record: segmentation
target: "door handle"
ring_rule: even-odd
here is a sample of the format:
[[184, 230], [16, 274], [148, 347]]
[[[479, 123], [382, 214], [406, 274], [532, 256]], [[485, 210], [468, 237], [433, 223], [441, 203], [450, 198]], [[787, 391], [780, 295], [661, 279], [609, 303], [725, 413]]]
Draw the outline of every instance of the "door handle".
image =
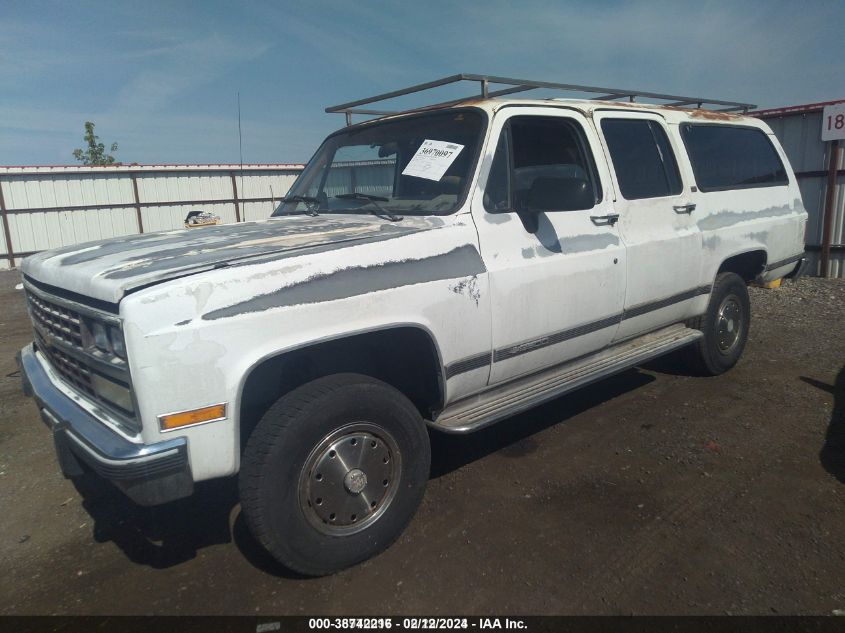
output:
[[619, 214], [615, 213], [610, 213], [610, 214], [599, 216], [590, 216], [591, 221], [597, 226], [614, 226], [619, 219]]
[[696, 204], [690, 203], [691, 204], [679, 205], [673, 206], [674, 211], [678, 214], [691, 214], [696, 208]]

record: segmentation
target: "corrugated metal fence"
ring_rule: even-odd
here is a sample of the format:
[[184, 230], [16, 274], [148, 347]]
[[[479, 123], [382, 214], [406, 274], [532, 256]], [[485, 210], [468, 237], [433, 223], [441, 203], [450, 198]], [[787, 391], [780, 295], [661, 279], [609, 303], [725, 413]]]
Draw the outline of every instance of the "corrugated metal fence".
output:
[[264, 219], [272, 212], [274, 201], [285, 195], [302, 169], [302, 165], [278, 164], [274, 165], [176, 165], [128, 165], [97, 167], [69, 166], [41, 167], [0, 167], [0, 269], [17, 266], [23, 257], [42, 250], [123, 235], [182, 228], [184, 219], [189, 211], [197, 209], [215, 213], [225, 223]]
[[845, 277], [845, 168], [842, 149], [834, 142], [821, 142], [822, 111], [825, 104], [804, 105], [749, 113], [766, 121], [780, 141], [798, 179], [803, 201], [809, 215], [806, 237], [808, 257], [810, 261], [809, 274], [820, 275], [821, 254], [823, 239], [823, 220], [828, 199], [829, 182], [833, 183], [832, 195], [829, 199], [831, 205], [829, 277]]
[[[0, 167], [0, 269], [18, 265], [23, 257], [41, 250], [128, 234], [181, 228], [188, 211], [199, 209], [217, 213], [225, 224], [269, 217], [275, 200], [284, 196], [304, 166], [280, 164], [270, 165], [189, 165], [132, 165], [101, 167], [62, 166], [50, 167]], [[808, 211], [807, 250], [811, 261], [810, 274], [819, 274], [825, 205], [831, 205], [829, 276], [845, 277], [845, 167], [842, 149], [820, 140], [823, 103], [751, 113], [765, 120], [779, 138], [799, 180], [803, 201]], [[340, 163], [327, 182], [329, 192], [353, 190], [377, 194], [390, 189], [390, 160]], [[832, 195], [828, 197], [828, 182], [833, 182]]]

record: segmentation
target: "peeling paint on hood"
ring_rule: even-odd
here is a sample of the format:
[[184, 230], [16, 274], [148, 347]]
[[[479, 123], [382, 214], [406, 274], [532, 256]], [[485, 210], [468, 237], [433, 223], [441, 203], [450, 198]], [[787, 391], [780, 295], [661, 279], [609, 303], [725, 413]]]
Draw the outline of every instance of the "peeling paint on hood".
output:
[[117, 303], [126, 294], [137, 288], [227, 265], [246, 263], [257, 258], [263, 260], [333, 250], [360, 243], [387, 240], [440, 227], [446, 224], [442, 218], [406, 216], [402, 222], [390, 223], [373, 215], [336, 215], [276, 217], [263, 221], [136, 235], [85, 244], [39, 253], [25, 259], [21, 268], [24, 274], [38, 281], [103, 301]]

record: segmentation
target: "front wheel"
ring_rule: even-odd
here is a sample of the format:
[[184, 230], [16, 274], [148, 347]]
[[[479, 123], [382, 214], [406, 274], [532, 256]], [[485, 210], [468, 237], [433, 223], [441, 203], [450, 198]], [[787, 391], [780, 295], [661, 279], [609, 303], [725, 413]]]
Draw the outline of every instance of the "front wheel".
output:
[[692, 369], [697, 373], [713, 376], [724, 373], [737, 363], [747, 342], [751, 318], [750, 303], [746, 282], [735, 273], [726, 272], [717, 275], [711, 294], [706, 313], [691, 321], [688, 325], [703, 332], [704, 336], [694, 345], [688, 349], [688, 361]]
[[288, 568], [303, 574], [316, 576], [329, 574], [367, 559], [387, 548], [401, 533], [415, 513], [424, 493], [430, 469], [430, 444], [424, 422], [413, 404], [394, 387], [360, 374], [339, 374], [312, 381], [279, 399], [266, 413], [247, 442], [240, 475], [241, 505], [252, 533], [271, 555]]

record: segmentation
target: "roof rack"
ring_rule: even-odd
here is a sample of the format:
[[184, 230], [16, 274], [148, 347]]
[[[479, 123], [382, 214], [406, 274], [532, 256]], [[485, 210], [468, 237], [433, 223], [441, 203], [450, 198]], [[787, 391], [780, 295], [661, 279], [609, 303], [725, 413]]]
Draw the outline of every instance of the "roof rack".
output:
[[[716, 110], [722, 112], [742, 111], [744, 114], [757, 105], [713, 99], [665, 94], [634, 90], [610, 88], [518, 79], [487, 75], [461, 73], [382, 94], [326, 108], [325, 113], [345, 113], [347, 126], [352, 124], [352, 114], [384, 116], [398, 113], [402, 111], [386, 111], [358, 107], [463, 81], [478, 82], [480, 86], [480, 94], [429, 105], [427, 108], [452, 105], [473, 98], [492, 98], [541, 88], [559, 90], [570, 92], [597, 94], [596, 100], [607, 100], [626, 99], [633, 103], [637, 97], [667, 102], [660, 105], [683, 106], [694, 106], [699, 109], [706, 105], [711, 106], [725, 106]], [[499, 84], [510, 87], [491, 91], [490, 84]]]

